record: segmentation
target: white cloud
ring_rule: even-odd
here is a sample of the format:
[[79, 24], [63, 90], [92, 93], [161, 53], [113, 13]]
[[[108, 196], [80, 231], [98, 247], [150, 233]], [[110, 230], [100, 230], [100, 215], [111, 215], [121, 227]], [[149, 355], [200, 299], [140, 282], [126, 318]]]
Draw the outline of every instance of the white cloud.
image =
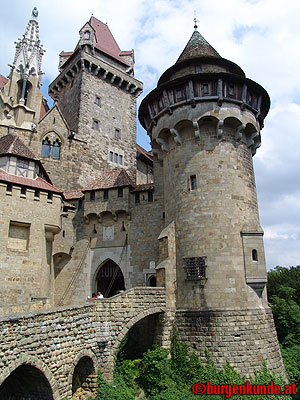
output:
[[[47, 51], [44, 57], [43, 66], [46, 81], [51, 81], [57, 74], [58, 55], [61, 50], [72, 50], [78, 41], [78, 31], [89, 18], [91, 13], [108, 24], [121, 48], [125, 50], [134, 48], [136, 60], [136, 77], [144, 82], [145, 91], [141, 98], [156, 86], [157, 80], [164, 70], [173, 64], [180, 54], [193, 31], [194, 10], [197, 11], [199, 31], [223, 57], [232, 60], [241, 66], [249, 78], [256, 81], [267, 89], [272, 99], [272, 108], [265, 121], [265, 127], [262, 131], [262, 146], [255, 157], [255, 166], [261, 221], [266, 233], [265, 237], [266, 253], [269, 268], [277, 264], [288, 265], [300, 264], [300, 236], [299, 232], [300, 220], [300, 206], [298, 202], [300, 191], [300, 152], [298, 143], [300, 135], [300, 53], [297, 48], [300, 38], [300, 3], [296, 0], [285, 2], [277, 0], [202, 0], [154, 0], [150, 3], [145, 0], [88, 0], [84, 2], [77, 0], [26, 0], [11, 0], [8, 6], [2, 5], [0, 19], [0, 37], [5, 39], [0, 41], [0, 72], [6, 76], [9, 71], [7, 64], [12, 63], [14, 55], [14, 41], [22, 35], [33, 7], [37, 6], [40, 12], [39, 19], [41, 40]], [[147, 147], [148, 139], [140, 126], [138, 132], [138, 141]]]

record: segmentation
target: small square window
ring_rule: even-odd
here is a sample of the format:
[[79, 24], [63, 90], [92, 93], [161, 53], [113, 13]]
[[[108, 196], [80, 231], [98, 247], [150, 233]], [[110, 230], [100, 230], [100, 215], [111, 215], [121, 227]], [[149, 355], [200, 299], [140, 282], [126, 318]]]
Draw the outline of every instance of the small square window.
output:
[[101, 105], [101, 101], [100, 97], [96, 96], [95, 101], [95, 105], [96, 103], [99, 107]]
[[90, 194], [90, 201], [95, 201], [95, 191], [91, 191]]
[[197, 188], [197, 184], [196, 175], [192, 175], [191, 177], [190, 175], [190, 190], [196, 190]]
[[119, 129], [115, 129], [115, 136], [116, 138], [120, 138], [120, 130]]
[[135, 194], [135, 202], [136, 204], [140, 203], [140, 194], [141, 193], [137, 192]]
[[109, 189], [104, 189], [103, 195], [103, 199], [106, 200], [108, 200], [109, 195], [108, 190]]
[[27, 196], [26, 195], [26, 187], [21, 187], [21, 192], [20, 190], [21, 195]]
[[122, 188], [118, 188], [118, 198], [122, 198], [123, 196], [123, 188], [121, 187]]
[[93, 120], [93, 129], [98, 129], [99, 127], [99, 122], [97, 120]]
[[118, 154], [116, 153], [114, 153], [114, 162], [117, 163], [118, 163]]
[[119, 155], [119, 164], [122, 165], [123, 165], [123, 156], [121, 155]]
[[12, 184], [7, 184], [6, 188], [6, 192], [12, 192]]

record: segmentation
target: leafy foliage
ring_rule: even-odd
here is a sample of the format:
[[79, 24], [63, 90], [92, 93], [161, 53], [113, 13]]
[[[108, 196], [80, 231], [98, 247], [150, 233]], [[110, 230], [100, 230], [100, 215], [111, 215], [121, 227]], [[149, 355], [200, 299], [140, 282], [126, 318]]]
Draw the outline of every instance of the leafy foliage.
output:
[[[115, 369], [115, 377], [113, 385], [106, 383], [100, 375], [99, 378], [98, 400], [129, 400], [137, 398], [144, 398], [150, 400], [194, 400], [200, 397], [194, 394], [191, 389], [193, 384], [197, 382], [205, 383], [209, 380], [212, 385], [223, 384], [238, 385], [246, 382], [246, 378], [240, 375], [230, 364], [226, 364], [222, 369], [218, 371], [215, 365], [211, 360], [209, 353], [206, 351], [206, 363], [204, 364], [200, 361], [196, 354], [190, 354], [187, 345], [180, 342], [175, 328], [172, 335], [170, 352], [157, 346], [145, 353], [141, 359], [119, 361]], [[283, 379], [276, 378], [268, 370], [264, 363], [262, 369], [256, 372], [254, 376], [251, 380], [251, 384], [268, 384], [272, 380], [276, 384], [284, 385]], [[277, 400], [290, 399], [290, 396], [275, 396], [235, 395], [230, 398], [236, 400], [255, 400], [268, 399]], [[225, 394], [221, 395], [204, 395], [199, 396], [205, 399], [226, 399]]]
[[277, 265], [274, 269], [268, 272], [268, 281], [267, 288], [269, 300], [271, 300], [272, 296], [277, 296], [281, 288], [284, 287], [295, 289], [294, 290], [292, 299], [300, 306], [300, 266], [293, 267], [289, 268], [278, 266]]

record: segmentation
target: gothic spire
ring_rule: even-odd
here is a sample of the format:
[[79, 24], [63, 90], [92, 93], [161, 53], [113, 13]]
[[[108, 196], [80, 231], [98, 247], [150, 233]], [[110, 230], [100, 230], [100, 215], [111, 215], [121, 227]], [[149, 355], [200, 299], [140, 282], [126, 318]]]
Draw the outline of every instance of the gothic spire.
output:
[[177, 61], [176, 64], [187, 59], [197, 57], [211, 57], [222, 58], [219, 54], [205, 39], [199, 32], [197, 29], [196, 21], [195, 23], [195, 29], [190, 39]]
[[41, 67], [42, 57], [45, 51], [40, 43], [39, 34], [39, 27], [37, 19], [38, 11], [35, 6], [32, 11], [32, 15], [29, 21], [26, 29], [22, 39], [18, 39], [16, 43], [16, 51], [14, 60], [13, 65], [16, 69], [22, 76], [23, 79], [28, 79], [30, 75], [37, 75], [42, 74]]

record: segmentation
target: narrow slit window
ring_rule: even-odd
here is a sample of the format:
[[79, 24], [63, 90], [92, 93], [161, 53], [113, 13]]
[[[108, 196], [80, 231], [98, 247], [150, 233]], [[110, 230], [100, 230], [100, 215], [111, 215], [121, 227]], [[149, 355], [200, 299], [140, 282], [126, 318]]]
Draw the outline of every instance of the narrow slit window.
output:
[[148, 191], [148, 202], [153, 202], [153, 191]]
[[108, 190], [109, 189], [104, 189], [103, 195], [103, 199], [106, 200], [108, 200], [109, 195]]
[[26, 196], [26, 187], [21, 187], [21, 192], [20, 190], [21, 195]]
[[109, 153], [109, 161], [113, 162], [113, 153], [111, 150]]
[[52, 201], [53, 197], [53, 194], [49, 192], [47, 196], [47, 200]]
[[61, 146], [58, 140], [58, 139], [53, 143], [52, 148], [52, 158], [55, 159], [60, 159], [60, 156]]
[[197, 184], [196, 175], [192, 175], [191, 177], [190, 175], [190, 189], [192, 190], [196, 190], [197, 188]]
[[99, 122], [97, 120], [93, 120], [93, 129], [96, 129], [97, 130], [99, 126]]
[[257, 251], [258, 250], [254, 249], [252, 251], [252, 260], [254, 261], [258, 261], [258, 256]]
[[138, 204], [140, 203], [140, 194], [141, 193], [137, 192], [135, 194], [135, 203]]
[[37, 189], [35, 189], [34, 196], [35, 198], [39, 198], [40, 196], [40, 191]]
[[119, 164], [122, 165], [123, 165], [123, 156], [121, 155], [119, 155]]
[[114, 153], [114, 162], [117, 163], [118, 163], [118, 154], [116, 153]]
[[90, 194], [90, 201], [95, 201], [95, 191], [91, 191]]
[[78, 204], [78, 209], [82, 209], [83, 207], [83, 200], [81, 199], [79, 199]]

